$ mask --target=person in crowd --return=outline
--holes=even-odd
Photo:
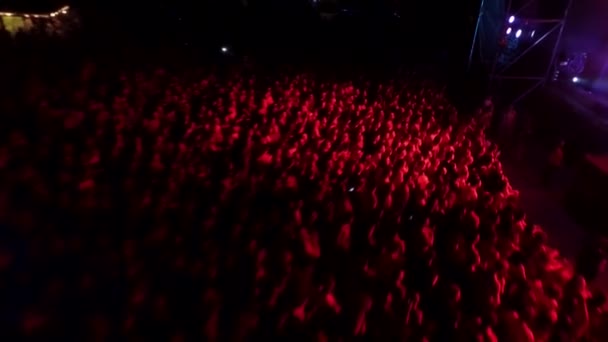
[[[503,118],[503,122],[501,124],[501,136],[503,141],[502,145],[509,149],[511,153],[515,146],[516,130],[517,112],[512,104],[507,109]]]
[[[564,160],[564,149],[565,143],[562,139],[553,149],[549,154],[545,165],[545,169],[542,176],[543,181],[546,186],[551,186],[556,176],[563,164]]]

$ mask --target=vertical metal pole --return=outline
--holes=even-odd
[[[550,61],[545,74],[545,79],[543,85],[545,84],[550,74],[552,68],[554,64],[558,49],[560,46],[562,38],[564,28],[567,17],[568,17],[569,11],[573,3],[573,0],[569,0],[566,8],[564,12],[563,18],[560,25],[561,25],[552,53]]]
[[[472,42],[469,54],[468,60],[467,71],[470,71],[472,65],[472,61],[475,48],[477,40],[479,28],[481,23],[481,21],[484,11],[484,4],[485,0],[481,0],[480,5],[478,16],[475,28]]]
[[[496,71],[497,66],[499,57],[502,52],[500,45],[495,54],[495,56],[490,74],[488,88],[490,88],[490,92],[494,92],[495,89],[492,89],[495,87]],[[501,40],[505,33],[505,22],[506,16],[503,20],[501,24],[501,33],[500,38]],[[512,6],[512,0],[509,0],[507,6],[505,14],[507,15],[510,13]],[[497,41],[496,44],[498,45]]]
[[[600,73],[600,77],[598,78],[602,79],[606,77],[608,72],[608,62],[607,60],[604,64]]]

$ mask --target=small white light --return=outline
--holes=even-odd
[[[350,192],[354,192],[355,188],[353,187],[351,187],[351,189],[350,187],[348,191]]]
[[[225,47],[221,47],[221,51],[224,53],[226,53],[228,50],[228,48],[224,46]]]
[[[509,26],[506,31],[507,36],[508,35],[511,34],[512,30],[511,26],[510,28]]]
[[[533,38],[535,34],[535,33],[534,29],[531,33],[530,37]]]
[[[573,83],[578,83],[580,81],[578,77],[573,77],[572,80]]]
[[[515,17],[514,16],[510,16],[508,21],[509,23],[513,23],[515,21]]]
[[[522,35],[522,31],[520,28],[516,33],[516,38],[518,38]]]

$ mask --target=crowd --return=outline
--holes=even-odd
[[[0,317],[3,333],[35,339],[213,341],[278,339],[327,341],[355,339],[430,341],[458,340],[495,341],[589,341],[602,340],[604,296],[586,288],[595,270],[586,258],[581,264],[592,270],[577,268],[546,244],[546,232],[527,221],[515,191],[503,173],[497,147],[484,136],[492,109],[487,105],[474,116],[461,117],[437,85],[409,73],[388,80],[355,76],[348,81],[312,73],[264,73],[242,67],[235,71],[198,69],[180,73],[159,68],[113,74],[90,65],[70,79],[31,81],[22,95],[22,106],[10,98],[0,102],[1,111],[16,113],[2,118],[0,156]]]

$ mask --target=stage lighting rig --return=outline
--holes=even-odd
[[[555,61],[554,67],[555,71],[554,71],[552,79],[553,81],[564,80],[572,80],[574,84],[579,82],[574,79],[580,80],[580,76],[584,71],[587,64],[588,54],[585,52],[578,52],[576,53],[572,53],[568,55],[563,55]]]
[[[503,100],[506,105],[518,102],[550,80],[553,72],[558,70],[554,67],[557,53],[557,49],[560,44],[565,22],[572,4],[573,0],[545,1],[540,2],[535,0],[482,0],[470,50],[468,66],[470,70],[474,60],[479,61],[481,65],[488,69],[490,76],[489,89],[493,94],[503,94]],[[475,51],[479,51],[479,59],[474,59]]]

